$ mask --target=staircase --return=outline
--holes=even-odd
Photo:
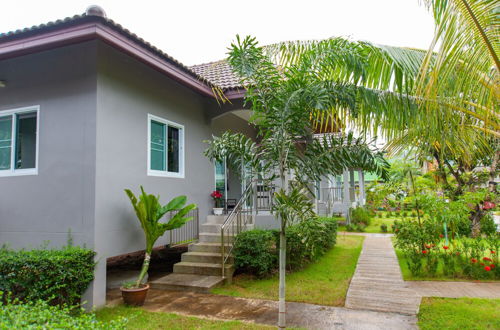
[[[230,282],[234,271],[234,261],[232,255],[226,256],[227,259],[224,265],[224,278],[222,275],[222,258],[221,227],[227,216],[219,216],[209,215],[206,222],[200,226],[199,242],[190,244],[188,248],[188,252],[183,253],[181,257],[181,261],[173,266],[173,273],[153,281],[150,284],[152,288],[168,290],[183,291],[190,291],[207,293],[214,287],[221,284],[226,281]],[[224,239],[225,241],[225,250],[229,250],[235,236],[226,234]],[[253,229],[253,225],[246,225],[243,230]]]

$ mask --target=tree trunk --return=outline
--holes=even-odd
[[[498,161],[500,156],[500,150],[496,150],[494,156],[492,163],[490,167],[489,180],[489,191],[491,192],[495,192],[496,190],[495,180],[496,176],[496,170],[498,165]]]
[[[151,253],[147,251],[146,253],[145,251],[145,255],[141,271],[137,281],[136,284],[137,287],[141,287],[140,286],[148,270],[150,262],[151,257]]]
[[[281,329],[286,328],[286,316],[285,293],[285,285],[286,263],[286,241],[285,224],[282,218],[281,220],[280,242],[279,261],[279,314],[278,327]]]

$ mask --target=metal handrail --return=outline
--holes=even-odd
[[[234,247],[234,242],[236,235],[243,231],[248,222],[248,213],[252,218],[253,210],[253,201],[254,185],[252,181],[245,190],[235,207],[227,217],[221,227],[221,247],[222,269],[222,277],[225,278],[225,266],[231,254]],[[226,241],[229,247],[226,250]],[[232,237],[232,241],[230,241],[229,237]]]

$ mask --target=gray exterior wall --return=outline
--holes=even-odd
[[[166,203],[175,196],[186,195],[189,203],[195,203],[199,206],[200,222],[204,222],[213,204],[209,196],[214,186],[214,167],[203,154],[205,147],[203,140],[210,139],[212,133],[209,119],[205,112],[207,105],[204,98],[147,67],[103,44],[99,44],[97,70],[97,136],[96,159],[96,196],[95,215],[96,221],[95,248],[101,258],[106,258],[125,253],[144,249],[145,243],[142,230],[124,190],[128,188],[137,193],[141,184],[148,193],[160,195],[162,203]],[[147,176],[148,114],[154,115],[185,126],[185,178],[180,178]],[[100,263],[96,272],[96,297],[105,291],[105,264]],[[158,240],[157,245],[168,244],[167,236]]]
[[[38,247],[45,241],[49,241],[50,246],[66,245],[70,229],[75,243],[93,246],[95,171],[96,84],[95,61],[96,44],[92,42],[80,44],[12,59],[0,61],[0,79],[7,81],[6,88],[0,88],[0,111],[27,106],[39,105],[39,160],[38,175],[0,177],[0,245],[7,244],[14,248],[23,248]]]

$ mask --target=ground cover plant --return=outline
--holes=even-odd
[[[418,316],[418,326],[423,330],[448,329],[500,329],[500,299],[457,298],[423,298]]]
[[[91,250],[73,246],[67,246],[60,249],[40,249],[15,251],[4,247],[0,249],[0,290],[9,294],[9,299],[18,299],[22,301],[33,301],[42,300],[51,304],[68,305],[79,304],[83,293],[93,279],[93,273],[95,264],[94,259],[95,253]]]
[[[330,249],[317,260],[298,270],[291,272],[287,275],[287,300],[292,301],[334,306],[343,306],[350,281],[354,273],[364,237],[359,236],[339,235],[335,247]],[[211,293],[240,297],[263,299],[278,300],[278,294],[277,290],[279,283],[277,274],[264,278],[260,278],[253,275],[241,274],[234,277],[232,284],[213,289]]]
[[[140,308],[128,307],[123,305],[115,307],[107,307],[97,311],[96,313],[98,321],[107,322],[119,319],[123,317],[127,319],[127,323],[124,329],[164,329],[179,330],[192,329],[235,330],[271,329],[274,327],[253,324],[237,321],[226,321],[212,320],[161,312],[151,312]]]
[[[95,314],[91,313],[86,313],[78,308],[61,306],[52,306],[43,301],[39,300],[35,302],[22,303],[16,300],[12,303],[8,302],[3,305],[0,298],[0,329],[79,329],[83,330],[90,329],[101,329],[105,330],[118,329],[123,329],[126,323],[126,318],[118,317],[113,320],[107,321],[100,321],[96,319]]]

